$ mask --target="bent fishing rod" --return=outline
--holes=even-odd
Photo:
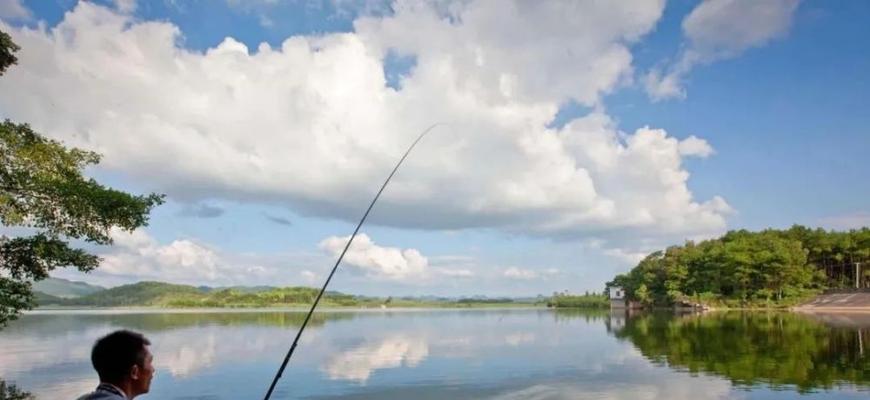
[[[314,301],[294,339],[264,398],[264,400],[269,400],[278,381],[281,377],[298,344],[300,338],[318,304],[325,292],[328,285],[358,232],[368,216],[373,207],[398,169],[413,149],[422,138],[441,123],[437,123],[430,126],[422,132],[410,146],[403,155],[384,182],[371,202],[353,232]]]

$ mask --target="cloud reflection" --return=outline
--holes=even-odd
[[[399,335],[389,337],[373,343],[367,343],[347,351],[339,353],[329,359],[323,369],[331,379],[337,379],[350,380],[365,383],[375,370],[393,368],[402,366],[414,368],[429,355],[429,347],[425,339],[421,337],[412,337]]]

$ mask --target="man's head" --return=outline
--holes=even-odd
[[[94,367],[99,375],[101,382],[110,383],[126,391],[131,398],[139,394],[147,393],[155,370],[152,365],[152,356],[147,346],[151,344],[144,336],[138,333],[126,330],[120,330],[111,333],[97,340],[93,348],[91,358]]]

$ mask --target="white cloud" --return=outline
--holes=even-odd
[[[691,43],[692,49],[705,59],[733,56],[749,48],[763,45],[773,39],[785,35],[791,24],[792,17],[800,0],[771,0],[759,2],[749,2],[738,0],[706,0],[694,9],[683,21],[683,30]]]
[[[762,46],[774,39],[784,36],[788,31],[800,0],[779,0],[757,1],[729,0],[705,0],[694,9],[682,22],[683,32],[688,41],[688,45],[676,62],[668,66],[666,72],[660,68],[651,70],[644,78],[645,88],[652,99],[659,100],[674,97],[685,97],[685,91],[682,86],[682,80],[694,66],[736,56],[748,49]]]
[[[523,269],[516,267],[509,267],[503,271],[502,275],[507,278],[511,279],[526,280],[530,280],[542,278],[558,274],[560,270],[552,268],[541,270]]]
[[[650,30],[661,15],[665,1],[588,2],[584,3],[571,2],[475,1],[451,3],[440,8],[423,3],[399,1],[394,5],[395,15],[385,18],[374,17],[357,19],[355,26],[361,37],[381,54],[391,48],[402,54],[415,54],[418,58],[418,78],[448,78],[450,85],[476,98],[471,100],[506,106],[518,102],[558,103],[571,99],[587,105],[597,104],[600,94],[613,90],[631,71],[631,55],[626,44],[635,41]]]
[[[30,10],[25,7],[20,0],[0,0],[0,19],[7,20],[26,20],[31,18]]]
[[[348,266],[352,267],[370,277],[398,280],[420,280],[427,274],[428,260],[417,249],[404,249],[378,246],[365,234],[361,233],[357,235],[345,256],[344,261]],[[319,245],[321,249],[325,250],[335,257],[339,256],[349,240],[349,236],[344,237],[332,236],[321,241]]]
[[[301,270],[300,274],[306,282],[311,283],[316,282],[318,277],[317,274],[309,270]]]
[[[178,239],[166,244],[160,243],[142,229],[130,233],[114,229],[111,234],[115,245],[97,248],[98,254],[103,260],[99,269],[89,273],[88,281],[112,286],[142,280],[154,280],[184,284],[220,286],[229,285],[286,285],[304,283],[309,283],[304,269],[301,273],[302,282],[288,279],[294,267],[287,267],[288,259],[297,262],[299,258],[284,253],[273,257],[245,254],[232,254],[192,239]],[[79,272],[67,270],[57,270],[57,276],[77,279],[81,279]]]
[[[134,12],[137,8],[137,0],[114,0],[115,6],[118,11],[125,14],[129,14]]]
[[[626,251],[626,250],[614,248],[615,249],[610,249],[604,250],[604,254],[618,259],[624,263],[633,266],[637,264],[647,256],[650,252],[635,251],[637,252]]]
[[[433,268],[433,271],[438,274],[448,277],[463,278],[467,278],[474,277],[476,274],[472,271],[468,269],[459,269],[437,268]]]
[[[100,271],[108,274],[134,276],[143,279],[157,279],[175,282],[201,283],[206,282],[212,283],[221,281],[229,275],[243,271],[236,271],[221,258],[216,250],[190,240],[184,239],[175,240],[163,246],[140,229],[130,234],[115,230],[112,235],[116,245],[108,253],[102,255],[103,260]]]
[[[515,267],[511,267],[506,269],[502,274],[506,277],[516,279],[533,279],[537,278],[538,274],[531,270],[522,269]]]
[[[631,134],[619,131],[608,115],[598,112],[570,122],[560,130],[546,128],[561,104],[570,99],[586,105],[597,105],[601,96],[620,87],[632,73],[630,46],[651,29],[662,13],[662,1],[574,3],[543,3],[470,1],[443,8],[399,1],[392,16],[359,18],[352,33],[290,37],[277,49],[262,43],[255,52],[231,38],[202,53],[178,48],[182,32],[167,22],[144,21],[83,1],[53,29],[2,26],[22,47],[19,64],[0,80],[0,108],[5,117],[26,121],[49,136],[105,154],[101,167],[124,174],[177,200],[194,202],[206,199],[280,203],[303,215],[355,220],[399,155],[421,129],[435,122],[447,122],[429,135],[394,179],[373,213],[370,223],[427,229],[493,228],[508,232],[553,237],[599,237],[617,247],[640,238],[720,233],[724,228],[727,205],[720,197],[705,202],[694,199],[686,184],[689,174],[681,165],[683,155],[700,155],[697,145],[683,144],[660,129],[642,128]],[[384,85],[383,58],[389,49],[416,56],[417,64],[397,91]],[[408,253],[392,275],[413,274],[425,262]],[[194,245],[180,243],[187,251],[204,253]]]
[[[708,157],[714,153],[713,148],[704,140],[693,135],[680,141],[678,148],[680,154],[684,156],[695,156],[703,158]]]

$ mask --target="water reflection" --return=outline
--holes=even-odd
[[[412,368],[416,366],[429,355],[429,349],[424,337],[410,337],[399,335],[386,338],[373,343],[368,343],[350,350],[341,352],[330,358],[323,369],[333,379],[346,379],[364,383],[370,376],[373,371],[378,369],[395,368],[401,366]]]
[[[305,336],[274,395],[276,399],[302,398],[325,399],[442,398],[473,399],[656,399],[791,398],[795,391],[824,390],[804,397],[866,398],[868,366],[864,355],[868,325],[857,317],[768,314],[714,314],[702,316],[644,315],[627,316],[621,313],[537,310],[421,310],[410,312],[346,312],[319,314]],[[248,312],[244,313],[206,313],[86,314],[26,315],[0,334],[0,376],[43,399],[72,398],[92,388],[97,381],[88,361],[92,340],[115,328],[142,330],[151,340],[158,372],[151,393],[143,399],[230,399],[261,397],[303,316],[299,313]]]
[[[630,340],[652,363],[695,374],[703,372],[725,377],[734,384],[743,387],[764,385],[777,389],[794,388],[801,392],[854,385],[865,390],[870,387],[870,358],[865,353],[870,331],[870,317],[859,315],[803,315],[788,313],[723,312],[679,317],[666,314],[650,314],[612,318],[617,321],[608,327],[617,338]]]
[[[281,340],[301,325],[305,314],[293,312],[231,312],[179,313],[127,312],[113,313],[101,312],[67,313],[50,312],[26,315],[0,332],[0,377],[15,378],[18,384],[46,398],[61,396],[71,397],[92,390],[96,385],[96,377],[90,365],[90,352],[93,342],[99,337],[113,330],[124,328],[143,332],[153,343],[151,347],[158,375],[183,380],[218,366],[270,358],[281,353],[286,340]],[[310,322],[309,340],[315,338],[317,330],[329,320],[345,320],[355,318],[351,313],[324,313],[315,315]],[[49,377],[56,381],[48,390],[37,386]],[[228,328],[233,329],[233,335],[226,334]]]

